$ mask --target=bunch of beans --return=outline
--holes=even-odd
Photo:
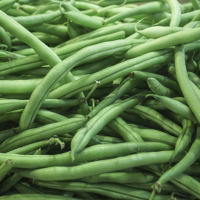
[[[0,0],[0,200],[65,200],[88,199],[95,200],[99,199],[158,200],[190,200],[200,199],[200,54],[200,5],[198,0],[182,3],[175,0],[152,1],[136,0],[102,0],[98,1],[82,0]]]

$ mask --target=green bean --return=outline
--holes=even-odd
[[[5,12],[9,10],[11,7],[12,9],[12,7],[16,1],[17,0],[9,0],[5,1],[1,1],[0,4],[0,10],[4,11]]]
[[[174,146],[176,144],[177,138],[168,134],[164,132],[162,132],[158,130],[146,128],[145,129],[141,128],[134,127],[132,124],[129,124],[129,127],[140,135],[144,141],[150,141],[163,143],[168,144],[172,146]]]
[[[125,53],[125,58],[131,58],[139,56],[149,52],[157,50],[162,49],[175,45],[187,43],[192,42],[196,40],[200,39],[200,37],[198,34],[200,28],[196,28],[191,30],[186,30],[168,35],[148,42],[143,44],[141,44],[133,48],[132,48]]]
[[[40,127],[32,129],[22,132],[19,134],[10,138],[3,142],[0,146],[0,152],[5,152],[10,151],[17,148],[40,140],[47,139],[51,137],[56,134],[56,135],[60,135],[66,133],[70,133],[78,129],[83,126],[83,124],[87,121],[82,119],[78,119],[74,118],[76,119],[67,119],[63,121],[58,122]]]
[[[184,59],[185,57],[184,52],[183,45],[181,45],[176,47],[175,57],[175,61],[176,75],[177,79],[186,101],[194,114],[199,122],[200,120],[200,116],[198,112],[198,110],[200,107],[199,101],[197,96],[192,86],[188,77]]]
[[[188,71],[193,72],[195,73],[197,70],[197,64],[195,60],[193,59],[194,55],[194,53],[189,60],[186,65],[186,67]]]
[[[156,39],[164,36],[169,35],[173,33],[180,32],[184,30],[186,30],[189,28],[175,27],[171,27],[157,26],[153,26],[155,27],[150,27],[145,29],[141,31],[136,29],[137,33],[138,33],[148,38],[151,38]],[[135,28],[137,27],[136,25]]]
[[[159,193],[161,190],[162,185],[163,185],[174,177],[182,173],[198,159],[200,155],[200,149],[199,151],[200,141],[200,127],[197,128],[197,133],[196,138],[190,149],[183,159],[180,160],[177,164],[162,175],[156,183],[155,188]]]
[[[134,189],[130,187],[124,185],[111,183],[92,184],[79,182],[54,182],[50,183],[48,182],[36,181],[36,184],[47,187],[54,188],[62,190],[73,191],[78,191],[93,192],[99,194],[103,194],[109,197],[116,199],[134,199],[132,200],[141,199],[148,199],[150,195],[150,193],[146,191],[142,190]],[[170,196],[164,195],[158,195],[154,198],[158,200],[161,199],[166,199]],[[101,192],[104,191],[106,192]]]
[[[98,174],[103,173],[121,170],[126,169],[133,167],[136,167],[149,165],[159,163],[164,163],[168,162],[172,154],[172,151],[161,151],[159,152],[143,153],[127,156],[105,160],[92,162],[76,166],[70,167],[53,167],[38,169],[30,170],[26,169],[20,170],[22,169],[14,169],[15,172],[22,175],[22,176],[34,179],[48,181],[54,181],[71,180],[81,178]]]
[[[161,96],[172,97],[176,96],[176,95],[173,90],[170,89],[162,85],[159,81],[154,78],[148,78],[147,81],[147,83],[150,89],[156,94]]]
[[[37,9],[37,7],[32,5],[27,5],[23,4],[25,5],[20,5],[20,7],[18,7],[24,11],[29,14],[33,14]]]
[[[194,73],[190,72],[188,72],[188,76],[191,81],[200,89],[200,80],[198,76]]]
[[[53,35],[64,38],[68,38],[68,28],[66,26],[60,25],[59,25],[43,24],[42,25],[33,27],[28,27],[28,30],[39,32],[42,32]]]
[[[68,31],[70,39],[76,38],[77,37],[81,35],[81,32],[80,28],[79,28],[73,25],[76,25],[71,22],[69,21],[71,20],[68,20],[67,27],[68,27]]]
[[[34,35],[42,42],[49,45],[55,45],[60,44],[60,43],[65,41],[65,39],[63,38],[58,37],[53,35],[51,35],[44,33],[31,33]],[[12,42],[13,45],[19,45],[24,43],[22,42],[21,41],[17,39],[13,39]]]
[[[26,12],[22,10],[16,8],[13,8],[9,9],[7,12],[6,10],[6,14],[10,15],[8,16],[16,17],[20,17],[24,16],[22,17],[30,16],[29,13]]]
[[[35,26],[37,25],[41,25],[42,23],[46,23],[60,16],[61,16],[61,12],[58,10],[59,11],[52,12],[48,14],[41,14],[30,16],[24,16],[14,17],[13,19],[20,24],[25,27]]]
[[[144,4],[132,9],[129,11],[122,12],[112,17],[107,19],[108,20],[104,20],[104,24],[108,24],[117,21],[122,20],[130,16],[132,16],[140,14],[150,14],[158,12],[165,11],[169,9],[168,5],[166,3],[158,2],[152,2],[150,3]]]
[[[172,161],[176,156],[184,151],[188,146],[191,141],[193,132],[194,132],[194,123],[193,125],[192,121],[184,119],[182,123],[183,125],[183,132],[181,134],[178,138],[176,143],[175,150],[171,158]],[[171,164],[171,160],[170,163],[168,164]]]
[[[37,142],[27,145],[26,145],[22,147],[17,148],[8,152],[10,154],[26,154],[39,148],[41,148],[48,145],[48,140],[42,140],[38,142]],[[35,155],[37,155],[36,153]]]
[[[99,183],[103,182],[112,183],[148,183],[156,180],[157,176],[153,175],[152,173],[142,172],[112,172],[110,173],[105,173],[96,175],[83,178],[79,179],[78,181],[86,182],[91,183]]]
[[[144,106],[138,105],[137,104],[134,108],[126,110],[128,111],[126,112],[134,113],[138,114],[146,118],[155,122],[161,127],[172,134],[176,136],[179,136],[182,130],[182,128],[170,120],[169,120],[162,115],[156,111],[150,108]]]
[[[1,196],[0,199],[3,200],[7,200],[5,199],[12,200],[17,200],[15,199],[26,200],[28,199],[33,200],[35,199],[40,200],[49,200],[47,199],[56,200],[79,200],[75,198],[66,197],[58,195],[54,195],[40,194],[13,194],[11,195],[6,196]]]
[[[163,1],[166,2],[169,6],[172,14],[171,16],[170,27],[178,27],[180,23],[181,19],[181,8],[179,2],[176,0],[167,0]]]
[[[82,13],[74,11],[67,11],[69,12],[64,12],[64,15],[70,20],[76,24],[86,27],[93,29],[97,29],[102,27],[102,21],[99,20],[93,17],[88,16]]]
[[[1,27],[0,28],[0,40],[3,44],[7,45],[8,49],[8,51],[10,51],[12,44],[10,37],[5,30]]]
[[[72,157],[73,161],[75,158],[76,154],[83,150],[85,146],[86,146],[93,136],[94,136],[99,132],[101,131],[104,126],[119,115],[124,111],[127,109],[136,105],[144,98],[144,95],[140,94],[142,95],[137,95],[123,101],[119,103],[115,103],[102,109],[99,113],[89,120],[87,124],[78,131],[73,138],[71,143]]]
[[[28,102],[28,100],[17,100],[7,99],[5,100],[0,100],[0,114],[2,114],[11,111],[19,109],[24,109]],[[42,107],[43,108],[55,108],[69,106],[75,106],[79,105],[79,100],[77,99],[69,100],[71,99],[66,100],[52,99],[46,99],[43,104]]]
[[[45,155],[41,156],[35,155],[21,155],[4,153],[0,153],[0,164],[4,163],[7,159],[11,159],[15,160],[14,165],[14,167],[21,168],[38,168],[56,166],[72,166],[76,164],[82,163],[90,161],[106,159],[111,158],[128,155],[131,154],[141,152],[164,151],[171,150],[172,148],[171,146],[164,144],[156,142],[145,142],[139,143],[125,142],[127,143],[107,144],[102,144],[89,147],[88,147],[78,154],[77,155],[75,162],[73,163],[71,159],[71,152],[61,153],[63,154],[51,155]]]
[[[117,117],[108,124],[108,127],[112,128],[114,130],[121,135],[124,140],[128,142],[143,142],[143,141],[139,134],[136,132],[130,129],[125,121],[119,117]]]
[[[195,10],[199,10],[200,9],[200,5],[198,1],[196,0],[191,0],[192,5],[194,9]]]
[[[0,166],[0,183],[3,179],[12,168],[13,166],[13,160],[10,159],[8,160]]]
[[[167,108],[158,100],[154,99],[150,99],[145,101],[141,104],[147,107],[151,108],[155,110],[166,110]]]
[[[138,71],[133,71],[132,74],[134,78],[139,80],[143,80],[147,81],[148,78],[153,78],[157,79],[160,83],[164,85],[164,86],[169,88],[180,94],[180,90],[179,86],[176,82],[169,78],[168,77],[157,74],[152,73],[148,72]]]
[[[147,95],[152,97],[156,99],[157,99],[166,107],[170,110],[178,114],[182,115],[182,116],[195,122],[197,122],[197,120],[195,116],[188,106],[174,99],[168,97],[156,95],[153,95],[149,94],[151,95]]]
[[[97,5],[91,3],[81,2],[77,2],[79,1],[75,2],[75,5],[74,6],[78,9],[83,10],[94,9],[98,10],[102,8],[101,7]]]

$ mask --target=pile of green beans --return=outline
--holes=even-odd
[[[158,200],[191,200],[200,199],[200,172],[199,168],[200,156],[200,2],[196,0],[181,1],[175,0],[159,0],[153,1],[135,0],[0,0],[0,200],[22,200],[49,199],[82,200],[86,199],[97,200],[103,199]]]

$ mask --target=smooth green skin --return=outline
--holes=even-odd
[[[13,7],[13,6],[16,1],[17,0],[7,0],[5,1],[1,1],[0,4],[0,10],[4,11],[5,12],[9,10],[9,9]]]
[[[0,168],[0,183],[3,179],[12,168],[13,166],[13,160],[10,159],[8,160],[1,165]]]
[[[79,181],[91,183],[99,183],[103,182],[112,183],[148,183],[156,180],[157,176],[153,175],[152,173],[144,172],[112,172],[110,173],[99,174],[97,175],[91,176],[79,179],[77,180]]]
[[[85,124],[86,120],[75,118],[76,119],[71,118],[73,119],[67,119],[63,121],[51,124],[46,125],[41,127],[36,128],[27,130],[10,138],[3,142],[0,146],[0,152],[7,152],[12,150],[29,144],[35,142],[46,139],[48,139],[53,136],[56,135],[60,135],[66,133],[70,133],[75,131],[81,127]]]
[[[72,11],[67,11],[69,12],[65,12],[64,14],[68,19],[76,24],[86,27],[93,29],[98,29],[102,27],[102,21],[99,20],[95,18],[84,14],[80,12]]]
[[[50,182],[52,183],[41,181],[36,181],[35,183],[40,186],[41,186],[58,189],[60,190],[75,191],[93,192],[98,194],[102,194],[109,197],[116,199],[125,199],[136,200],[149,199],[150,193],[146,191],[132,188],[128,186],[123,185],[114,183],[102,183],[100,184],[96,183],[96,184],[77,182]],[[155,200],[167,199],[170,196],[164,195],[156,195]]]
[[[76,28],[72,22],[71,23],[69,19],[67,23],[67,24],[69,36],[71,40],[72,39],[75,38],[81,35],[81,33],[80,29]]]
[[[1,27],[0,28],[0,40],[3,44],[7,45],[8,49],[8,51],[10,51],[12,44],[10,36],[9,36],[5,30]]]
[[[0,200],[26,200],[28,199],[33,200],[37,199],[38,200],[50,200],[48,199],[55,200],[80,200],[75,198],[66,197],[59,195],[54,195],[38,194],[13,194],[11,195],[6,196],[2,196],[1,195]]]
[[[42,42],[50,46],[54,46],[61,43],[65,41],[65,39],[63,38],[58,37],[53,35],[51,35],[44,33],[34,33],[35,36]],[[12,42],[13,46],[18,45],[20,45],[24,43],[19,40],[15,38],[15,39],[12,40]]]
[[[14,161],[13,166],[17,168],[39,168],[55,166],[72,166],[81,163],[92,161],[118,157],[120,156],[124,156],[138,152],[167,151],[172,150],[172,147],[168,145],[156,142],[145,142],[139,143],[125,142],[127,143],[107,144],[102,144],[89,147],[88,147],[78,154],[77,154],[75,162],[73,163],[71,159],[71,152],[61,153],[63,154],[51,155],[44,155],[40,156],[36,155],[21,155],[4,153],[0,153],[0,164],[4,163],[7,159],[13,159]]]
[[[107,24],[112,23],[116,21],[122,20],[128,17],[131,17],[135,15],[144,14],[152,14],[158,12],[165,11],[169,9],[168,5],[164,3],[160,2],[150,2],[152,3],[147,3],[136,7],[132,9],[129,11],[122,12],[114,16],[109,18],[106,20],[104,20],[103,24]]]
[[[178,45],[180,46],[176,46],[175,51],[175,65],[177,81],[178,81],[179,85],[187,103],[194,114],[199,122],[200,122],[200,114],[198,111],[200,108],[199,98],[198,97],[195,92],[193,88],[190,80],[187,73],[185,59],[185,54],[184,50],[183,45]]]
[[[167,0],[163,1],[165,2],[169,5],[171,12],[171,16],[170,27],[178,27],[180,23],[181,19],[181,10],[180,3],[176,0]]]
[[[179,154],[185,151],[185,150],[188,146],[190,143],[192,139],[192,137],[194,130],[194,125],[192,121],[184,119],[182,123],[183,125],[183,131],[179,137],[178,138],[176,143],[174,152],[171,158],[172,161],[178,154]]]
[[[22,147],[17,148],[11,151],[7,152],[9,154],[26,154],[39,148],[40,148],[44,147],[48,145],[48,140],[42,140],[28,145],[26,145]],[[37,155],[36,153],[35,155]]]
[[[37,32],[41,32],[57,36],[62,38],[66,38],[64,39],[68,38],[68,30],[67,26],[61,25],[57,25],[45,24],[41,24],[43,25],[32,27],[28,27],[28,31],[29,30]]]
[[[58,56],[66,58],[66,55],[68,58],[68,55],[76,51],[88,46],[100,43],[103,41],[108,41],[112,40],[121,39],[125,37],[124,33],[123,31],[119,31],[119,32],[111,34],[96,38],[88,40],[81,41],[76,43],[69,44],[66,46],[53,50]],[[31,55],[29,56],[28,56],[23,59],[18,59],[18,60],[14,62],[11,61],[0,65],[2,70],[1,70],[0,74],[2,75],[6,75],[9,74],[26,70],[40,67],[46,63],[40,60],[42,59],[39,56],[35,55]]]
[[[175,92],[179,94],[181,93],[180,90],[179,86],[176,81],[173,80],[168,77],[165,77],[165,76],[153,73],[141,71],[133,71],[132,73],[134,78],[140,80],[148,81],[146,80],[149,78],[154,78],[156,79],[162,84],[166,87],[171,88],[169,89],[175,90]]]
[[[137,95],[125,100],[118,103],[115,103],[102,109],[101,111],[88,121],[87,124],[78,131],[73,138],[71,143],[72,159],[73,161],[75,158],[77,153],[81,152],[87,145],[92,138],[94,136],[100,132],[106,124],[113,120],[127,109],[133,107],[142,101],[144,97],[144,95],[140,94],[142,95]]]
[[[10,99],[5,99],[7,100],[0,99],[0,114],[1,114],[12,111],[25,108],[28,102],[28,100],[24,100]],[[64,100],[58,99],[46,99],[41,107],[44,108],[56,108],[68,106],[71,107],[71,106],[75,106],[79,105],[79,100],[77,99],[68,99]]]
[[[142,116],[145,117],[145,118],[155,122],[165,130],[176,136],[179,136],[181,134],[182,130],[183,129],[172,121],[166,118],[162,115],[156,111],[150,108],[140,105],[136,105],[135,107],[131,109],[127,109],[126,113],[127,112],[134,113]]]
[[[187,71],[192,72],[196,73],[195,72],[197,71],[198,65],[197,67],[197,62],[193,59],[194,55],[190,57],[189,62],[188,60],[186,65]]]
[[[58,17],[62,15],[62,14],[59,9],[58,11],[52,12],[48,14],[40,14],[36,15],[26,16],[13,17],[13,19],[24,27],[27,27],[40,25],[44,23],[47,23]]]
[[[153,78],[148,78],[147,81],[147,83],[152,92],[153,92],[158,95],[163,96],[169,97],[173,97],[177,96],[174,91],[162,85],[157,79]]]
[[[95,9],[97,10],[102,8],[103,7],[90,3],[77,1],[77,3],[76,1],[74,6],[78,9],[82,10]]]
[[[159,191],[161,190],[162,185],[164,185],[164,184],[178,175],[182,173],[189,167],[194,163],[196,162],[196,161],[200,156],[200,127],[197,128],[197,133],[196,138],[187,154],[174,166],[162,175],[156,183],[156,190]]]
[[[28,5],[24,4],[25,5],[20,5],[20,9],[26,12],[27,13],[32,14],[37,10],[37,6]]]
[[[145,29],[141,31],[140,30],[136,30],[136,32],[148,38],[156,39],[164,36],[169,35],[173,33],[179,32],[185,30],[187,30],[187,28],[177,27],[171,27],[157,26],[153,26],[155,27],[150,27]]]
[[[130,142],[143,142],[143,140],[140,135],[136,132],[130,129],[128,125],[124,120],[119,117],[116,117],[115,119],[108,123],[108,127],[109,127],[114,130],[119,134],[121,135],[121,137],[125,140],[123,141]]]
[[[156,164],[160,164],[168,162],[172,154],[172,151],[161,151],[159,152],[141,153],[122,157],[99,161],[90,162],[85,164],[80,165],[71,167],[52,167],[32,170],[24,169],[23,170],[19,169],[15,169],[14,171],[19,174],[25,177],[40,180],[49,181],[53,181],[72,180],[98,174],[103,173],[121,170],[126,169],[133,167],[145,166],[147,165]]]
[[[103,69],[113,65],[116,64],[117,60],[118,62],[119,60],[113,56],[105,58],[104,58],[98,61],[84,64],[80,66],[79,66],[73,70],[72,69],[72,73],[74,76],[79,75],[88,74],[92,74],[99,71],[103,70]]]
[[[147,107],[151,108],[155,110],[166,110],[167,108],[159,101],[155,99],[149,99],[145,101],[141,104]]]
[[[200,30],[200,28],[196,28],[191,30],[186,30],[168,35],[145,43],[132,48],[125,53],[124,57],[129,59],[135,57],[145,54],[152,51],[163,49],[176,45],[180,44],[189,43],[200,39],[200,35],[198,34]]]
[[[200,89],[200,79],[195,73],[189,72],[188,71],[188,76],[191,81]]]
[[[96,137],[102,144],[117,143],[123,143],[124,141],[125,140],[115,137],[107,136],[97,135]]]
[[[156,95],[151,95],[151,94],[147,96],[152,97],[158,100],[166,107],[170,110],[187,118],[188,119],[189,119],[195,122],[198,122],[195,116],[191,110],[188,106],[174,99],[168,97]]]
[[[195,10],[199,10],[200,9],[200,5],[198,1],[199,0],[190,0],[194,9]]]
[[[56,65],[44,78],[41,84],[39,84],[35,90],[34,90],[28,103],[22,114],[20,121],[20,127],[21,131],[26,130],[33,122],[40,107],[47,96],[55,84],[65,76],[71,70],[76,66],[82,62],[82,60],[87,61],[95,60],[95,58],[100,58],[105,56],[106,55],[108,56],[113,54],[114,53],[121,52],[126,50],[130,48],[132,44],[132,41],[128,40],[116,40],[118,41],[107,42],[87,47],[79,51],[65,60]]]
[[[129,127],[140,135],[144,140],[144,141],[148,141],[164,143],[172,146],[175,146],[177,139],[177,138],[168,134],[164,132],[162,132],[158,130],[146,128],[145,129],[134,127],[130,123]]]
[[[153,52],[149,53],[140,57],[128,60],[115,65],[105,69],[93,74],[88,78],[89,77],[82,78],[73,82],[74,83],[65,84],[57,89],[53,91],[49,94],[48,98],[57,98],[68,97],[72,96],[78,92],[87,90],[92,89],[93,85],[95,84],[95,80],[99,80],[101,83],[101,85],[112,81],[120,77],[128,75],[131,71],[136,70],[144,70],[148,69],[153,66],[171,60],[172,56],[170,52],[170,50],[163,50],[165,51]]]

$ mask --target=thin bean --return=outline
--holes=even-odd
[[[13,166],[13,160],[10,159],[8,160],[0,166],[0,183],[3,179],[12,168]]]

